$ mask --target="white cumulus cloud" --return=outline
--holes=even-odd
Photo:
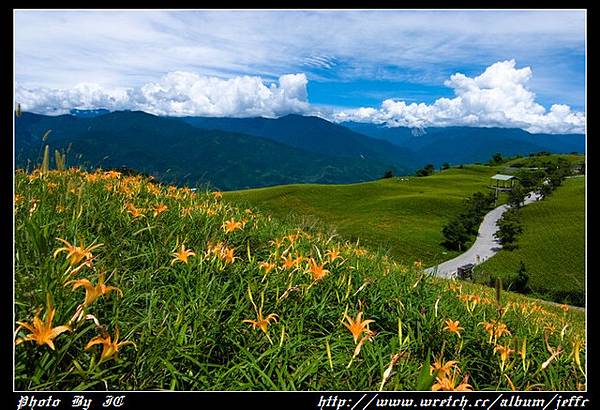
[[[307,80],[305,73],[281,75],[276,83],[267,84],[258,76],[240,76],[229,79],[198,75],[190,72],[176,71],[167,74],[155,82],[149,82],[137,88],[107,88],[93,83],[82,83],[71,89],[27,88],[20,85],[16,86],[16,101],[20,103],[23,110],[47,114],[57,114],[66,113],[73,108],[83,109],[104,108],[111,110],[140,110],[158,115],[181,116],[188,115],[209,116],[248,117],[260,116],[275,117],[291,113],[302,113],[308,111]]]
[[[402,126],[419,128],[437,126],[464,126],[509,127],[521,128],[533,133],[585,133],[585,117],[583,112],[573,112],[569,106],[560,104],[552,105],[549,111],[535,101],[535,94],[526,87],[532,76],[532,71],[529,67],[516,68],[515,59],[495,63],[490,66],[479,76],[471,78],[457,72],[443,83],[454,90],[455,98],[440,98],[431,104],[419,103],[407,103],[401,100],[391,99],[384,100],[379,108],[365,107],[352,110],[343,110],[333,114],[336,121],[353,121],[385,124],[392,127]]]

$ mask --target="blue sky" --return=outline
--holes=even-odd
[[[585,11],[425,11],[387,10],[313,11],[16,11],[15,16],[16,97],[25,109],[52,114],[67,112],[69,108],[141,109],[161,115],[278,116],[291,112],[318,115],[335,120],[349,119],[407,126],[446,125],[516,126],[536,132],[583,132],[585,104]],[[469,84],[457,77],[459,73],[472,80]]]

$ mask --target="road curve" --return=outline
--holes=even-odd
[[[509,207],[508,205],[501,205],[486,214],[483,221],[480,226],[476,240],[473,244],[467,251],[451,260],[442,263],[436,266],[425,269],[427,273],[435,273],[438,277],[450,278],[455,277],[458,267],[468,264],[472,264],[476,265],[484,261],[498,252],[502,247],[494,235],[498,229],[497,224],[498,221]],[[524,205],[537,201],[542,197],[540,195],[532,192],[526,197]]]

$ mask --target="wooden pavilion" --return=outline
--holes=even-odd
[[[496,201],[500,192],[507,192],[511,191],[514,187],[517,177],[511,175],[501,174],[497,174],[491,177],[492,181],[490,188],[495,190],[495,199]]]

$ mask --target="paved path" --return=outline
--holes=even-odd
[[[498,228],[496,224],[504,212],[509,208],[508,205],[501,205],[486,214],[482,223],[480,226],[476,240],[472,246],[467,251],[453,259],[442,263],[436,266],[424,270],[429,273],[434,273],[438,276],[446,278],[450,278],[455,277],[458,267],[468,264],[472,264],[476,265],[484,261],[498,252],[501,248],[500,243],[493,236]],[[525,200],[525,205],[536,201],[540,199],[539,195],[531,192]]]

